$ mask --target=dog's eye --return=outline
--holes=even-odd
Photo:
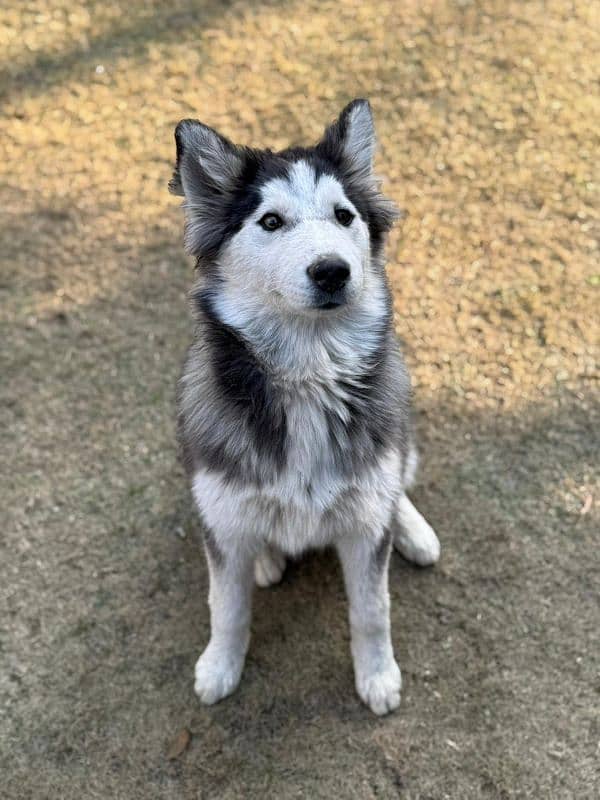
[[[347,227],[350,226],[354,218],[354,214],[347,209],[343,208],[335,208],[335,215],[338,222],[342,225]]]
[[[276,230],[281,227],[284,223],[282,218],[278,215],[273,213],[266,213],[259,221],[259,223],[264,230],[271,232]]]

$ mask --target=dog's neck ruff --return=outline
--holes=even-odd
[[[278,383],[324,383],[341,378],[351,380],[376,356],[391,325],[392,319],[390,295],[384,277],[371,275],[371,283],[351,305],[333,313],[324,311],[312,316],[284,312],[274,305],[269,306],[234,290],[212,292],[209,288],[202,291],[200,305],[204,314],[226,326],[237,336]]]

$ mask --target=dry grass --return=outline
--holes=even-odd
[[[3,798],[331,798],[593,798],[598,780],[598,481],[599,214],[600,18],[597,4],[582,2],[343,2],[87,2],[6,3],[0,18],[0,187],[2,364],[1,562],[0,778]],[[316,138],[328,120],[353,96],[370,96],[376,113],[387,190],[409,214],[388,248],[398,321],[415,381],[424,464],[417,500],[441,533],[446,552],[439,569],[420,573],[395,560],[392,568],[393,628],[407,687],[400,712],[383,721],[373,719],[353,695],[342,587],[337,567],[327,555],[309,557],[293,568],[281,588],[257,595],[253,643],[243,685],[236,696],[209,711],[195,705],[190,671],[207,634],[206,573],[195,535],[197,527],[173,443],[173,387],[190,327],[184,309],[192,268],[182,255],[180,211],[165,190],[174,153],[172,129],[181,117],[198,116],[242,143],[277,146]],[[165,758],[172,738],[186,725],[193,733],[189,749],[173,762]]]

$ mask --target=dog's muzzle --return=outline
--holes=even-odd
[[[330,257],[318,260],[306,270],[316,289],[315,303],[319,308],[328,309],[337,307],[345,302],[344,289],[350,277],[350,267],[344,259]]]

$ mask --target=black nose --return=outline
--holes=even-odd
[[[308,273],[312,280],[323,290],[329,293],[333,293],[344,287],[350,275],[350,269],[347,263],[343,259],[329,258],[325,258],[316,262],[307,269]]]

